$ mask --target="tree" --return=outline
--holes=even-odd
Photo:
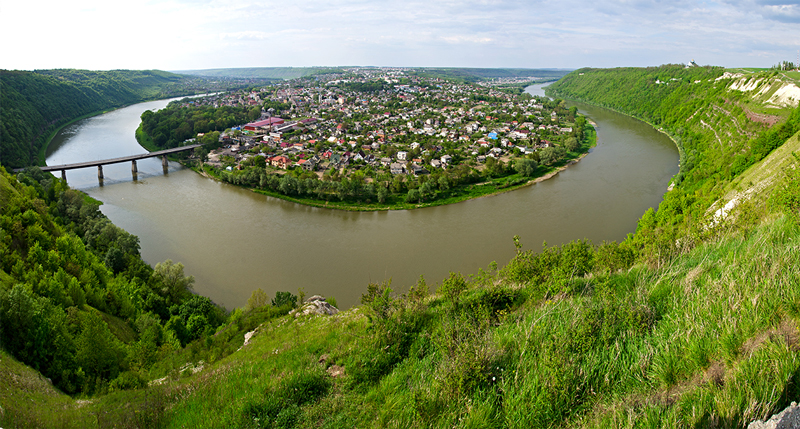
[[[265,306],[269,304],[269,297],[261,288],[257,288],[251,295],[247,302],[245,310],[250,311],[256,308]]]
[[[580,147],[580,145],[577,138],[575,137],[568,137],[565,142],[564,145],[565,149],[570,152],[574,152],[578,150]]]
[[[420,192],[416,189],[412,189],[408,191],[408,192],[405,199],[406,203],[408,203],[419,202],[420,198]]]
[[[542,164],[550,165],[559,162],[565,156],[565,152],[564,148],[560,147],[548,147],[540,150],[540,159]]]
[[[532,159],[522,158],[515,161],[515,168],[517,172],[521,175],[526,177],[530,177],[534,175],[537,167],[537,163]]]
[[[388,195],[388,191],[387,188],[381,185],[382,186],[378,186],[377,193],[377,199],[379,203],[385,203],[386,199]]]
[[[76,361],[90,379],[97,383],[103,380],[111,380],[118,375],[126,354],[123,345],[111,332],[109,328],[96,311],[92,310],[81,317],[82,331],[75,341],[77,350]]]
[[[161,263],[156,264],[152,277],[156,282],[159,294],[167,300],[168,306],[181,303],[182,299],[191,295],[191,289],[194,282],[194,276],[184,276],[184,266],[181,262],[175,263],[169,259]]]

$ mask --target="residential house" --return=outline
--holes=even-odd
[[[391,174],[397,175],[398,174],[402,174],[405,172],[405,168],[404,164],[400,163],[391,163],[390,168]]]
[[[290,161],[288,157],[284,156],[276,156],[270,159],[270,165],[277,168],[283,169],[285,170]]]

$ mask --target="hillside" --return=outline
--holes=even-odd
[[[82,217],[77,199],[56,179],[31,171],[13,177],[0,173],[1,222],[0,328],[17,319],[8,315],[46,309],[50,316],[36,319],[41,326],[66,326],[48,331],[65,350],[76,350],[76,361],[64,360],[70,379],[85,383],[70,397],[54,389],[18,361],[36,361],[44,374],[61,374],[40,355],[41,342],[28,346],[6,328],[0,336],[3,348],[16,357],[0,354],[0,380],[12,380],[0,395],[0,427],[96,427],[348,427],[737,427],[768,416],[800,398],[800,174],[800,109],[791,105],[769,107],[775,93],[730,88],[744,77],[728,77],[722,69],[667,66],[653,69],[578,70],[554,86],[559,95],[578,94],[582,100],[626,111],[658,126],[682,147],[681,174],[657,211],[644,213],[636,233],[622,243],[575,242],[530,250],[514,236],[516,255],[504,268],[493,263],[473,277],[454,273],[434,284],[422,279],[404,296],[392,291],[390,282],[366,285],[360,306],[332,315],[287,315],[299,298],[283,292],[271,299],[257,289],[246,306],[211,321],[211,308],[189,304],[194,298],[182,293],[175,305],[156,305],[172,298],[157,271],[140,266],[131,247],[127,265],[115,268],[114,243],[131,242],[120,230],[116,239],[100,240],[103,220]],[[103,372],[80,349],[95,325],[114,358],[105,357]],[[713,212],[732,195],[748,195],[717,219]],[[760,85],[785,86],[781,76],[764,74]],[[58,258],[72,257],[67,278],[58,272]],[[768,112],[779,120],[769,124],[746,112]],[[85,304],[68,306],[67,296],[82,291]],[[54,376],[51,381],[65,391],[66,383]],[[23,312],[16,302],[32,302]]]
[[[178,74],[219,78],[249,78],[272,79],[288,80],[318,74],[338,71],[338,68],[302,67],[256,67],[254,68],[233,68],[211,69],[173,71]]]
[[[129,70],[97,71],[61,69],[57,70],[18,71],[0,70],[0,163],[8,168],[17,168],[32,165],[43,165],[46,146],[56,131],[69,122],[99,112],[146,100],[193,94],[213,88],[206,82],[156,70],[141,71]]]
[[[589,69],[576,70],[548,88],[552,95],[586,102],[619,111],[647,122],[670,136],[680,150],[680,172],[673,181],[674,190],[666,195],[657,212],[647,212],[639,224],[637,239],[658,235],[662,238],[643,245],[659,247],[657,252],[665,262],[670,255],[680,253],[680,237],[689,234],[691,240],[701,240],[706,226],[714,221],[715,211],[729,203],[724,198],[729,191],[728,184],[782,145],[800,130],[799,96],[794,95],[799,81],[790,74],[774,71],[757,72],[746,75],[712,67],[686,67],[682,65],[667,65],[649,68]],[[777,171],[769,163],[768,170]],[[739,186],[740,193],[747,191]]]
[[[562,77],[567,74],[570,70],[554,69],[523,69],[501,68],[429,68],[407,68],[406,71],[428,77],[436,77],[446,79],[455,79],[475,82],[487,79],[502,78],[522,78],[554,80]],[[345,73],[349,67],[262,67],[256,68],[205,69],[201,70],[191,70],[173,71],[177,74],[221,78],[250,78],[279,79],[286,80],[321,74],[336,73]]]

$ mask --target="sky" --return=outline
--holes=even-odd
[[[559,68],[649,66],[695,60],[698,64],[731,67],[769,67],[781,61],[797,62],[800,45],[800,0],[727,0],[705,1],[675,0],[527,0],[422,0],[206,0],[68,0],[0,0],[0,68],[25,70],[63,68],[100,70],[133,69],[187,70],[246,67],[363,66],[530,68]]]

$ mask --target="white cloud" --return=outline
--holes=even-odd
[[[364,65],[532,67],[560,67],[646,65],[686,61],[693,57],[703,64],[734,66],[769,66],[781,60],[794,58],[800,39],[798,2],[775,0],[708,0],[704,1],[614,0],[581,1],[577,0],[477,0],[461,1],[341,0],[292,2],[233,0],[153,0],[144,3],[113,0],[75,0],[67,2],[0,0],[0,13],[5,17],[0,36],[5,42],[0,68],[145,68],[176,69],[261,66]],[[13,17],[37,16],[35,28],[26,20]]]

